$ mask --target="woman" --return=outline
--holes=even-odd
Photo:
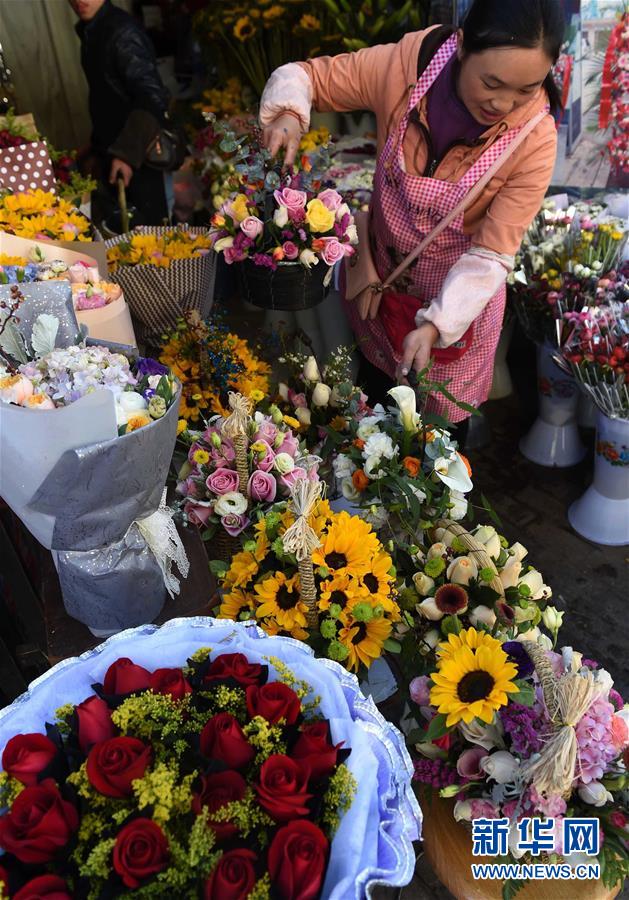
[[[501,328],[506,294],[505,283],[524,233],[538,211],[552,175],[556,152],[556,127],[549,110],[560,105],[551,70],[561,48],[564,23],[560,0],[474,0],[461,30],[442,25],[405,36],[398,44],[372,47],[353,53],[285,65],[273,72],[262,97],[260,116],[267,146],[273,154],[285,147],[287,164],[293,162],[301,134],[308,128],[311,104],[319,111],[370,109],[377,115],[378,158],[369,223],[371,253],[379,281],[383,282],[421,241],[468,196],[473,201],[405,272],[393,289],[418,299],[403,300],[368,289],[356,302],[344,301],[361,350],[377,377],[367,379],[367,389],[376,384],[382,394],[387,376],[404,380],[412,367],[420,372],[434,355],[431,379],[447,383],[457,399],[477,407],[487,398],[492,379],[493,359]],[[456,423],[467,417],[466,411],[440,397],[432,396],[430,406]],[[497,169],[479,195],[474,198],[474,186],[493,169]]]

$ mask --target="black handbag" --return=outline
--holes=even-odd
[[[187,152],[187,141],[183,130],[169,122],[164,126],[162,126],[147,148],[144,163],[150,167],[162,171],[176,171],[183,165]]]

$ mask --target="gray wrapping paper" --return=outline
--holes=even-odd
[[[60,322],[55,342],[55,347],[64,348],[76,344],[80,329],[74,309],[70,281],[58,281],[24,283],[17,285],[25,298],[19,309],[18,315],[20,320],[19,329],[25,340],[30,344],[33,325],[38,316],[45,313],[55,316]],[[9,301],[11,285],[0,285],[0,300]]]

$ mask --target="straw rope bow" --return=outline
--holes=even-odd
[[[248,429],[252,408],[252,401],[248,398],[239,393],[229,392],[228,397],[229,406],[232,412],[224,422],[221,429],[222,434],[231,440],[234,446],[236,467],[239,478],[239,490],[246,498],[249,476],[249,471],[247,458],[248,444]]]
[[[282,541],[285,552],[294,554],[297,560],[300,579],[300,595],[307,607],[307,623],[309,628],[316,628],[318,624],[318,617],[316,605],[317,595],[312,558],[312,552],[321,545],[319,539],[308,521],[316,502],[321,498],[322,482],[301,478],[296,481],[291,492],[291,506],[297,520],[285,532]]]
[[[523,645],[535,667],[542,688],[545,704],[553,726],[553,731],[538,757],[529,761],[521,770],[526,781],[533,782],[538,792],[547,796],[560,794],[565,800],[570,796],[578,765],[578,747],[576,727],[591,705],[597,693],[596,683],[591,672],[584,673],[568,672],[557,678],[543,649],[534,642],[524,640]]]

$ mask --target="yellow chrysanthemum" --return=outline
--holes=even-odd
[[[308,625],[306,620],[307,606],[301,599],[299,589],[299,575],[294,575],[288,579],[284,572],[276,572],[253,587],[258,597],[259,604],[256,610],[256,618],[273,618],[283,630],[290,632],[296,627],[303,629]]]
[[[374,660],[379,658],[382,654],[384,642],[388,639],[391,633],[392,626],[390,621],[382,617],[372,619],[368,622],[353,622],[339,631],[338,640],[348,649],[348,657],[345,663],[346,667],[353,671],[357,671],[361,664],[368,668]]]
[[[138,413],[130,416],[126,424],[125,433],[130,433],[148,425],[152,422],[151,417],[143,413]]]
[[[517,693],[520,689],[511,681],[517,676],[517,666],[509,661],[499,642],[492,639],[494,646],[483,640],[479,640],[475,629],[469,629],[459,634],[460,644],[448,642],[446,650],[439,658],[436,671],[431,676],[434,685],[430,693],[430,700],[440,713],[446,715],[446,724],[449,728],[461,721],[470,724],[476,717],[489,724],[497,710],[508,703],[508,694]]]
[[[369,525],[362,519],[350,516],[347,512],[341,512],[335,519],[333,523],[322,537],[322,545],[313,552],[313,562],[315,567],[324,567],[338,575],[348,573],[358,576],[368,573],[373,558],[382,547]]]
[[[299,430],[301,423],[297,419],[292,417],[288,415],[284,415],[283,419],[284,423],[294,430]]]
[[[206,450],[202,449],[197,449],[193,454],[193,461],[198,465],[205,465],[209,462],[210,458],[210,454]]]

